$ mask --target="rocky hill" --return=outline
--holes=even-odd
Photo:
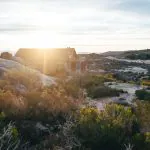
[[[115,56],[113,57],[119,56],[125,53],[125,51],[110,51],[102,53],[101,54],[101,55],[106,57],[111,56]]]
[[[145,60],[150,60],[150,49],[146,49],[144,50],[130,51],[125,52],[122,56],[121,54],[121,56],[127,59],[138,60],[136,59]]]
[[[79,57],[86,57],[88,59],[98,59],[102,57],[106,57],[110,56],[118,58],[122,58],[135,60],[139,59],[144,60],[150,60],[150,49],[145,49],[141,50],[136,50],[120,51],[110,51],[102,53],[97,54],[99,53],[82,54],[79,54]]]

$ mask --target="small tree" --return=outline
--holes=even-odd
[[[0,57],[4,59],[8,59],[8,60],[12,59],[12,54],[8,52],[2,52]]]

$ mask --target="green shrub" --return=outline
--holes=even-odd
[[[87,90],[88,96],[92,97],[93,98],[109,97],[110,95],[110,97],[113,96],[119,96],[121,92],[122,94],[123,91],[122,90],[118,90],[103,86],[98,86],[96,87],[91,87]]]
[[[136,94],[136,95],[139,100],[143,100],[150,101],[150,92],[149,92],[145,90],[137,90],[135,94]]]
[[[80,98],[81,87],[80,86],[78,82],[80,82],[76,79],[72,79],[68,81],[63,81],[59,82],[58,87],[57,86],[58,90],[64,90],[62,91],[66,93],[66,95],[76,98]]]
[[[103,85],[104,82],[110,82],[114,80],[111,74],[107,74],[105,75],[88,75],[82,76],[80,77],[80,81],[81,87],[85,88],[86,89],[90,88],[90,87]]]
[[[104,111],[100,112],[96,109],[94,108],[85,108],[81,109],[78,118],[77,124],[75,128],[75,132],[77,136],[85,147],[96,150],[102,149],[105,150],[111,150],[113,149],[118,150],[122,149],[124,145],[128,140],[133,133],[133,126],[136,121],[136,117],[135,116],[132,112],[130,108],[126,108],[122,106],[112,104],[114,105],[106,105],[106,107]]]
[[[75,84],[76,85],[80,87],[80,88],[84,88],[87,89],[91,87],[92,86],[97,86],[101,85],[105,82],[108,82],[113,81],[113,78],[111,74],[107,74],[102,76],[103,75],[93,75],[85,74],[87,75],[82,75],[76,76],[69,80],[67,83],[71,83],[73,85]]]
[[[90,75],[92,76],[88,75],[90,76],[81,77],[81,84],[83,88],[87,89],[93,86],[97,86],[103,84],[105,82],[105,78],[101,76],[94,76]]]
[[[123,91],[121,91],[109,88],[104,86],[104,82],[112,81],[113,79],[112,75],[111,74],[107,74],[103,76],[99,75],[90,75],[76,76],[68,81],[61,82],[61,86],[63,86],[63,87],[66,92],[66,94],[74,97],[77,98],[81,97],[82,93],[83,93],[83,89],[86,89],[89,96],[93,98],[105,97],[110,96],[119,96],[119,93]]]

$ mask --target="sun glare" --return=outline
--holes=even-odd
[[[42,32],[35,34],[35,41],[34,41],[37,46],[40,47],[57,47],[58,44],[59,46],[59,38],[54,34],[50,32],[51,33],[45,32]]]
[[[29,34],[31,33],[28,33],[24,38],[28,40],[24,40],[22,44],[22,39],[18,42],[20,42],[20,45],[22,45],[26,47],[33,47],[42,48],[55,47],[59,47],[60,43],[59,36],[51,32],[47,32],[45,31],[39,32],[40,31]],[[28,39],[26,38],[27,36],[28,38]]]

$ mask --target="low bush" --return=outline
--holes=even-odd
[[[24,114],[26,110],[27,106],[26,108],[25,98],[24,100],[23,96],[19,96],[14,93],[10,91],[6,91],[0,90],[0,111],[2,111],[8,116],[16,116],[20,117],[19,116]]]
[[[85,88],[86,89],[90,88],[90,87],[103,85],[104,82],[110,82],[114,80],[112,75],[111,74],[107,74],[105,75],[91,75],[81,76],[80,78],[81,82],[80,80],[81,87]]]
[[[93,98],[97,98],[111,96],[118,96],[120,92],[122,92],[124,91],[112,89],[104,86],[104,82],[112,81],[113,79],[112,75],[111,74],[107,74],[103,76],[99,75],[89,75],[75,76],[74,78],[67,81],[61,82],[61,86],[63,87],[66,92],[66,94],[72,96],[76,98],[83,96],[83,90],[84,88],[87,92],[88,96],[92,97]]]
[[[105,82],[110,82],[114,80],[112,75],[111,74],[101,75],[93,75],[85,74],[87,75],[82,75],[76,76],[69,80],[67,83],[69,83],[73,85],[75,84],[76,85],[80,87],[81,88],[87,89],[91,87],[92,86],[97,86],[101,85]]]
[[[141,84],[146,86],[150,86],[150,80],[143,80],[141,83]]]
[[[64,116],[64,117],[68,114],[72,112],[77,106],[79,102],[80,104],[79,100],[75,99],[72,98],[63,93],[63,90],[59,92],[57,88],[49,88],[51,89],[46,89],[42,91],[38,92],[29,92],[24,95],[25,101],[26,99],[28,110],[27,108],[28,116],[27,114],[28,118],[36,119],[34,118],[40,118],[40,120],[44,120],[51,121],[54,119],[56,121],[60,119]],[[61,118],[56,118],[59,117]]]
[[[80,100],[76,99],[72,99],[74,98],[67,96],[63,91],[57,91],[57,88],[45,89],[41,91],[31,91],[26,93],[21,96],[22,95],[15,95],[17,94],[10,92],[12,91],[0,91],[0,110],[4,112],[8,117],[15,117],[19,118],[19,116],[22,118],[31,119],[35,120],[35,119],[48,121],[48,118],[52,120],[53,119],[57,120],[58,118],[55,116],[65,116],[75,109],[77,109],[76,108],[80,102]]]
[[[136,95],[139,100],[143,100],[150,101],[150,92],[145,90],[137,90],[135,94],[136,94]]]
[[[2,52],[0,56],[0,58],[11,60],[12,58],[12,54],[8,52]]]
[[[122,90],[118,90],[107,87],[103,85],[104,86],[91,87],[87,90],[88,96],[92,97],[93,98],[109,97],[110,95],[110,97],[113,96],[119,96],[121,92],[122,93],[124,92]]]
[[[81,89],[78,79],[72,79],[68,81],[60,81],[58,85],[59,90],[61,87],[61,90],[67,94],[65,95],[68,95],[75,98],[80,98],[81,96],[82,89]]]
[[[133,130],[134,125],[137,121],[135,116],[132,112],[130,108],[126,108],[122,106],[113,104],[111,105],[106,105],[105,110],[101,112],[94,108],[85,108],[81,109],[79,115],[77,119],[77,123],[75,129],[75,133],[80,140],[82,144],[83,145],[87,148],[95,150],[103,149],[104,150],[110,150],[114,149],[116,150],[125,149],[124,144],[127,144],[131,138],[134,133],[134,128]]]

